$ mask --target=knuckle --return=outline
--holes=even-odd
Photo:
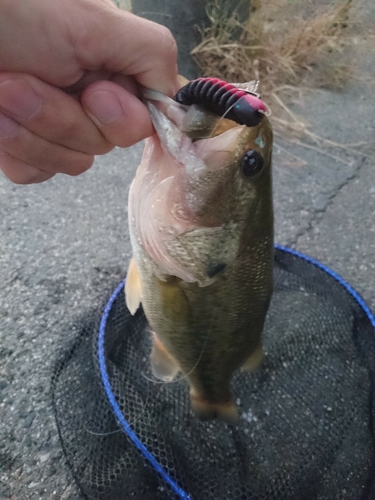
[[[170,62],[174,62],[177,58],[178,51],[177,44],[170,30],[162,25],[163,42],[163,46],[164,50],[166,56]]]
[[[4,150],[0,148],[0,170],[1,168],[1,164],[5,162],[7,157],[8,159],[10,156],[10,154]]]
[[[115,146],[111,144],[109,140],[103,137],[103,141],[98,141],[98,143],[94,145],[93,149],[92,154],[97,155],[103,155],[111,151]]]
[[[77,159],[76,163],[75,163],[73,168],[68,172],[67,171],[68,175],[73,176],[77,176],[83,173],[89,169],[92,165],[94,161],[94,156],[92,155],[84,154],[86,155],[81,154],[79,159]]]
[[[9,142],[16,138],[18,138],[23,130],[23,128],[15,121],[13,119],[2,113],[0,113],[0,143],[4,145]]]
[[[0,159],[0,169],[3,173],[11,182],[15,184],[22,185],[30,184],[40,182],[52,176],[53,175],[46,175],[46,173],[36,168],[24,163],[19,161],[10,156],[6,159]]]
[[[98,154],[104,154],[110,151],[113,147],[99,130],[90,134],[86,131],[85,135],[84,133],[85,127],[80,123],[75,120],[68,120],[61,131],[57,142],[66,146],[90,155]]]
[[[72,140],[76,140],[80,135],[81,131],[81,127],[77,120],[71,119],[67,120],[66,120],[64,124],[61,128],[59,132],[59,142],[68,144],[72,142]]]
[[[46,180],[50,179],[55,174],[50,174],[40,170],[32,173],[29,173],[29,175],[25,176],[21,179],[21,182],[17,182],[17,184],[32,184],[44,182]]]

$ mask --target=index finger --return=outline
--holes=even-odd
[[[120,73],[126,75],[131,75],[143,86],[157,90],[168,96],[173,97],[179,88],[177,65],[177,45],[171,33],[166,27],[124,11],[117,9],[108,9],[106,16],[100,17],[100,23],[96,23],[97,19],[91,20],[97,24],[93,30],[93,23],[87,23],[78,30],[73,28],[71,35],[75,40],[74,46],[79,52],[79,58],[83,67],[108,71],[112,73]],[[90,50],[82,50],[86,47],[90,47]]]
[[[0,111],[13,119],[21,125],[38,136],[52,143],[58,144],[74,150],[89,154],[103,154],[111,150],[114,146],[105,138],[85,112],[80,103],[64,92],[30,75],[18,73],[0,73]]]

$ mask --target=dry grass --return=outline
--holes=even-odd
[[[132,5],[131,0],[113,0],[116,5],[120,8],[127,11],[131,11],[132,7]]]
[[[229,10],[223,7],[223,2],[213,1],[207,9],[211,25],[202,32],[202,42],[193,50],[192,54],[205,76],[217,76],[232,82],[259,80],[262,97],[271,107],[273,114],[273,124],[276,132],[288,130],[296,135],[311,134],[306,124],[291,113],[286,103],[292,97],[297,98],[297,88],[303,86],[317,86],[337,89],[342,87],[355,71],[352,61],[348,60],[353,35],[356,27],[357,11],[350,0],[338,0],[334,3],[321,0],[253,0],[250,18],[247,23],[241,25],[233,14],[229,15]]]

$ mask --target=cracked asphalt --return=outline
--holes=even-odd
[[[333,142],[342,144],[344,148],[322,148],[318,145],[310,142],[306,144],[310,149],[275,138],[274,173],[275,226],[276,241],[308,254],[331,267],[353,286],[375,311],[375,183],[375,102],[371,97],[373,84],[357,84],[341,93],[319,90],[309,91],[302,104],[293,106],[293,111],[307,119],[319,135]],[[303,166],[296,165],[296,157],[306,162]],[[352,144],[362,144],[355,148]]]
[[[127,150],[116,149],[103,157],[98,157],[93,168],[78,178],[58,176],[40,185],[14,186],[4,178],[0,177],[0,278],[1,282],[0,307],[0,499],[32,500],[43,499],[77,500],[81,498],[63,456],[52,412],[50,392],[51,373],[60,348],[75,336],[69,328],[78,318],[101,306],[103,300],[125,274],[130,252],[127,224],[126,204],[128,188],[140,158],[143,146],[139,144]],[[304,252],[326,264],[340,274],[363,296],[375,312],[375,104],[373,83],[369,80],[354,83],[342,92],[311,90],[305,91],[303,101],[292,106],[293,112],[307,120],[316,134],[343,145],[348,149],[333,147],[323,152],[321,146],[310,141],[303,147],[280,137],[275,137],[274,158],[274,188],[276,241]],[[364,50],[362,64],[371,66],[375,60]]]

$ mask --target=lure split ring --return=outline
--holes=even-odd
[[[251,127],[258,125],[267,111],[266,106],[263,101],[253,94],[240,89],[233,85],[217,78],[201,78],[191,81],[179,90],[174,98],[178,103],[189,106],[195,104],[203,106],[207,110],[246,126]]]

